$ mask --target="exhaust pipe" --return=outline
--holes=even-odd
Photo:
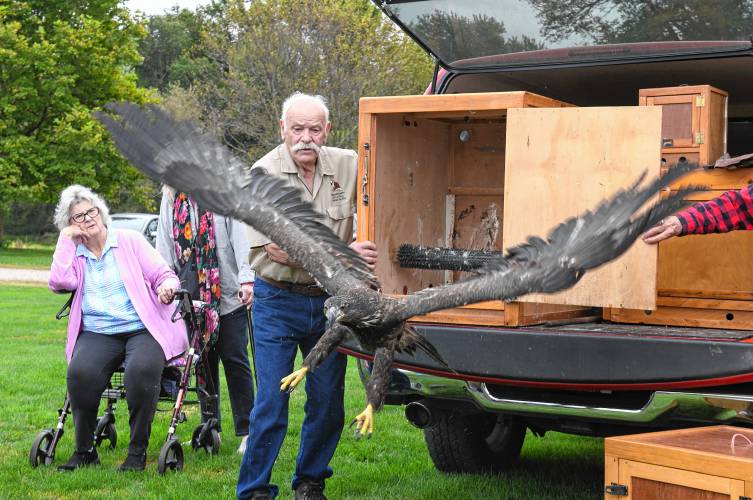
[[[424,429],[434,424],[434,417],[431,408],[424,402],[416,401],[408,404],[405,408],[405,417],[412,425],[420,429]]]

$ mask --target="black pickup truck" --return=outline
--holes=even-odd
[[[439,349],[454,373],[423,355],[397,355],[386,404],[405,405],[406,418],[424,431],[428,449],[438,470],[449,472],[499,471],[518,457],[528,427],[537,435],[552,431],[601,436],[650,430],[724,423],[753,424],[753,336],[749,314],[753,311],[753,273],[749,267],[752,234],[737,233],[738,248],[717,242],[716,274],[737,273],[736,290],[707,287],[701,292],[658,287],[657,304],[674,313],[664,316],[650,309],[623,316],[598,307],[580,316],[515,327],[416,320],[413,325]],[[638,106],[639,90],[703,85],[723,90],[728,96],[716,134],[723,134],[723,152],[736,157],[753,151],[753,3],[746,1],[702,2],[501,0],[496,2],[374,0],[378,7],[429,53],[438,66],[427,94],[527,91],[576,106]],[[368,379],[370,354],[353,341],[340,350],[358,358],[362,380]],[[662,124],[662,154],[672,148],[672,123],[666,110]],[[753,181],[753,174],[740,167],[734,174],[740,187]],[[686,266],[708,266],[708,252],[699,252],[699,261],[686,261]],[[680,238],[703,240],[717,235]]]

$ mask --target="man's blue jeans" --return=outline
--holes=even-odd
[[[249,498],[254,490],[267,490],[273,495],[277,494],[279,487],[269,484],[272,469],[286,434],[288,423],[288,394],[279,392],[280,380],[293,371],[296,353],[299,347],[305,357],[323,334],[325,328],[324,305],[327,295],[311,297],[273,287],[257,277],[254,289],[253,322],[257,376],[257,393],[250,419],[248,444],[241,465],[237,489],[238,498]],[[333,474],[329,464],[336,448],[344,425],[344,384],[346,361],[345,355],[334,352],[319,367],[307,374],[305,385],[307,400],[304,407],[305,415],[301,432],[300,444],[292,486],[294,490],[302,480],[323,481]]]

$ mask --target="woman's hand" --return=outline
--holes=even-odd
[[[239,297],[243,305],[245,305],[247,309],[252,307],[253,301],[253,289],[254,283],[253,282],[249,283],[242,283],[239,292]]]
[[[176,290],[174,286],[162,284],[157,289],[157,294],[160,301],[164,304],[170,304],[173,300]]]
[[[77,245],[81,243],[86,244],[89,236],[88,232],[75,223],[64,228],[61,232],[61,236],[65,237],[73,241]]]

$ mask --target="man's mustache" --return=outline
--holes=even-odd
[[[296,152],[304,150],[310,150],[314,151],[318,155],[320,152],[320,146],[313,142],[307,143],[299,142],[292,146],[291,151],[295,153]]]

